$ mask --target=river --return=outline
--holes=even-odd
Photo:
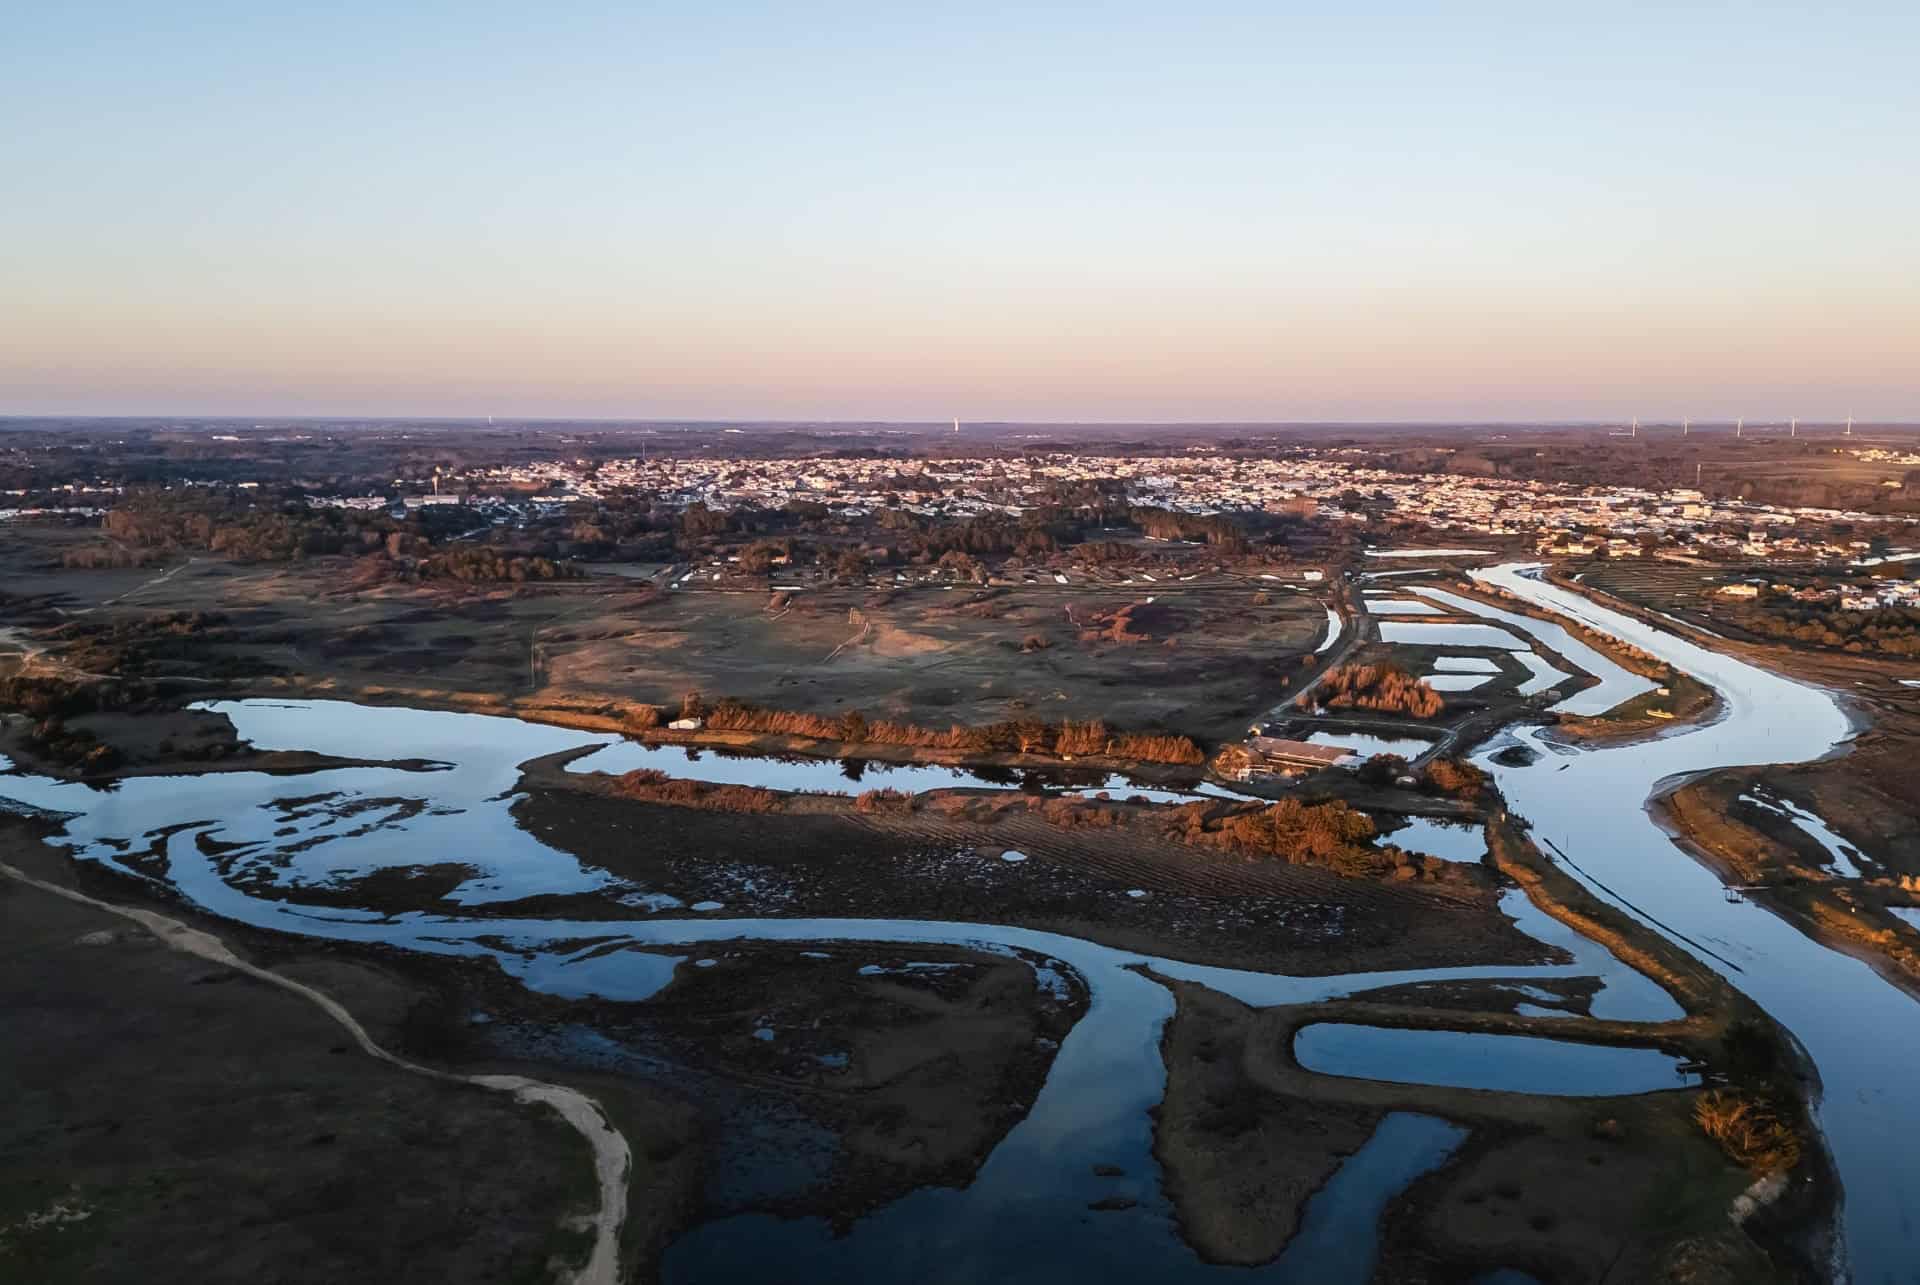
[[[485,716],[316,702],[243,701],[214,704],[255,745],[363,757],[368,751],[440,763],[434,771],[362,766],[283,776],[246,772],[128,779],[107,790],[16,774],[0,777],[0,796],[70,815],[61,842],[78,858],[167,883],[210,913],[275,931],[490,959],[535,990],[641,1002],[670,983],[688,948],[724,940],[940,943],[1015,953],[1078,973],[1089,991],[1089,1011],[1064,1040],[1031,1111],[1002,1139],[968,1188],[921,1191],[858,1222],[854,1235],[823,1239],[823,1225],[786,1219],[782,1236],[764,1241],[762,1265],[787,1252],[855,1277],[869,1264],[933,1280],[1052,1280],[1068,1270],[1144,1282],[1216,1275],[1178,1241],[1151,1155],[1151,1112],[1165,1085],[1158,1036],[1173,1007],[1168,990],[1129,966],[1142,963],[1257,1005],[1309,1002],[1414,980],[1601,976],[1594,1015],[1652,1022],[1678,1015],[1666,993],[1511,893],[1504,904],[1525,931],[1573,953],[1573,963],[1526,968],[1470,967],[1296,978],[1154,958],[1056,934],[996,924],[756,917],[750,903],[709,914],[581,863],[520,829],[509,814],[521,762],[565,750],[609,746],[618,738]],[[1850,732],[1830,695],[1712,653],[1504,566],[1477,577],[1652,652],[1721,691],[1725,717],[1628,746],[1566,748],[1532,728],[1513,734],[1540,752],[1532,766],[1511,767],[1483,754],[1512,807],[1599,883],[1658,915],[1664,927],[1777,1017],[1804,1044],[1826,1083],[1819,1114],[1847,1189],[1843,1243],[1861,1285],[1920,1281],[1913,1211],[1920,1188],[1920,1152],[1907,1141],[1919,1116],[1920,1018],[1911,1000],[1857,961],[1823,947],[1756,906],[1726,903],[1715,875],[1680,852],[1645,810],[1665,779],[1723,765],[1818,758]],[[449,898],[476,914],[383,913],[302,902],[301,890],[429,861],[461,865],[466,876]],[[629,919],[561,921],[512,915],[516,899],[546,892],[597,893],[634,909]],[[1086,1204],[1115,1190],[1093,1180],[1093,1165],[1119,1162],[1137,1207],[1088,1220]],[[735,1238],[709,1231],[690,1240],[678,1261],[685,1272],[735,1252]],[[1423,1169],[1403,1161],[1367,1167],[1402,1186]],[[1420,1165],[1445,1157],[1445,1138],[1429,1130]],[[1357,1207],[1375,1209],[1395,1188],[1367,1191]],[[1302,1264],[1283,1255],[1272,1278],[1289,1280]]]
[[[1714,968],[1793,1033],[1818,1068],[1824,1091],[1816,1110],[1845,1188],[1841,1240],[1852,1279],[1860,1285],[1920,1283],[1920,1054],[1920,1007],[1859,959],[1823,946],[1774,914],[1750,902],[1728,902],[1717,874],[1682,851],[1648,811],[1649,799],[1678,778],[1721,767],[1806,761],[1824,756],[1852,734],[1849,721],[1832,694],[1712,651],[1536,578],[1529,566],[1505,565],[1472,574],[1473,578],[1641,648],[1718,690],[1725,713],[1716,720],[1617,748],[1556,746],[1539,728],[1515,733],[1539,753],[1531,766],[1507,766],[1494,757],[1501,742],[1489,746],[1478,761],[1495,776],[1512,812],[1525,817],[1594,883],[1657,918],[1654,926]]]
[[[1204,966],[1011,925],[896,920],[757,918],[750,903],[710,915],[586,865],[518,828],[510,814],[521,761],[610,742],[606,736],[476,715],[303,701],[246,701],[214,704],[255,745],[430,760],[437,768],[351,767],[280,776],[251,772],[128,778],[107,789],[19,774],[0,776],[0,797],[67,815],[61,842],[78,858],[165,883],[211,914],[268,930],[489,960],[536,991],[642,1003],[670,983],[698,946],[733,940],[839,943],[834,949],[937,942],[1023,956],[1041,973],[1071,971],[1087,986],[1089,1009],[1062,1042],[1031,1110],[994,1148],[968,1187],[923,1189],[858,1221],[851,1235],[833,1236],[823,1221],[745,1217],[697,1227],[667,1257],[668,1279],[695,1279],[806,1262],[846,1279],[1057,1281],[1064,1272],[1146,1283],[1250,1274],[1201,1262],[1178,1236],[1152,1153],[1152,1112],[1165,1090],[1160,1031],[1174,1010],[1172,993],[1137,967],[1211,987],[1255,1006],[1306,1003],[1414,981],[1503,979],[1524,995],[1530,979],[1599,976],[1595,1016],[1657,1022],[1680,1014],[1662,989],[1509,891],[1502,905],[1524,931],[1571,954],[1571,962],[1530,967],[1484,966],[1304,977]],[[1451,1152],[1462,1131],[1426,1117],[1391,1117],[1306,1210],[1295,1247],[1257,1275],[1277,1281],[1363,1282],[1372,1269],[1372,1223],[1388,1199]],[[448,897],[469,914],[385,913],[302,900],[302,892],[339,888],[370,872],[425,863],[458,864],[466,877]],[[558,890],[603,896],[635,909],[630,918],[573,920],[521,917],[512,904],[528,894]],[[1088,1204],[1118,1196],[1138,1203],[1089,1217]],[[1328,1243],[1347,1246],[1337,1264],[1322,1251]],[[1119,1166],[1123,1179],[1096,1174],[1096,1166]],[[1446,845],[1471,842],[1449,830]]]

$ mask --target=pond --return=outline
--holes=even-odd
[[[1432,668],[1438,672],[1480,673],[1489,675],[1501,672],[1501,668],[1497,661],[1488,657],[1443,655],[1433,658]]]
[[[1077,771],[1070,765],[1044,769],[972,769],[936,764],[894,764],[881,761],[747,755],[681,745],[655,745],[619,740],[567,764],[567,772],[620,774],[637,769],[654,769],[674,777],[718,784],[757,786],[775,790],[854,795],[869,789],[890,788],[911,793],[950,788],[1023,788],[1033,792],[1106,791],[1118,798],[1142,797],[1154,803],[1182,803],[1201,796],[1236,797],[1229,791],[1206,781],[1181,789],[1139,785],[1124,776],[1100,771]]]
[[[1411,758],[1425,752],[1433,746],[1434,740],[1420,737],[1393,737],[1336,729],[1314,731],[1301,738],[1307,744],[1345,747],[1364,757],[1382,754],[1393,754]]]
[[[1597,684],[1560,702],[1555,708],[1581,716],[1596,716],[1658,687],[1657,681],[1624,668],[1558,623],[1488,605],[1461,595],[1437,589],[1428,592],[1434,600],[1452,605],[1463,612],[1499,622],[1536,639],[1547,648],[1599,680]],[[1542,682],[1536,691],[1553,686],[1555,682]],[[1540,669],[1535,669],[1537,677],[1544,677]]]
[[[1552,688],[1574,676],[1560,670],[1532,651],[1511,653],[1529,672],[1529,678],[1516,689],[1516,694],[1527,697]],[[1571,697],[1569,702],[1562,702],[1555,707],[1562,708],[1571,702]]]
[[[1446,1087],[1559,1096],[1617,1096],[1699,1085],[1699,1075],[1681,1071],[1681,1059],[1658,1050],[1585,1043],[1538,1037],[1445,1030],[1399,1028],[1340,1023],[1312,1023],[1296,1032],[1293,1049],[1296,1061],[1307,1070],[1337,1076]]]
[[[1460,862],[1478,862],[1484,857],[1487,848],[1484,829],[1480,824],[1445,821],[1423,817],[1412,817],[1406,825],[1382,836],[1383,840],[1406,849]]]
[[[1525,640],[1493,625],[1453,621],[1387,621],[1380,622],[1378,626],[1382,642],[1420,646],[1488,648],[1512,651],[1526,651],[1530,646]]]
[[[1327,629],[1326,635],[1315,649],[1315,654],[1322,654],[1331,649],[1340,639],[1342,628],[1342,621],[1337,611],[1330,607],[1325,609]]]

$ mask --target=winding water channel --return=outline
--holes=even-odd
[[[1831,694],[1711,651],[1532,576],[1527,567],[1508,565],[1473,573],[1474,578],[1637,646],[1718,690],[1725,710],[1719,720],[1620,748],[1575,749],[1555,744],[1537,727],[1514,734],[1539,752],[1530,766],[1507,766],[1490,745],[1479,762],[1494,774],[1510,808],[1572,859],[1596,892],[1658,918],[1654,926],[1717,970],[1791,1031],[1814,1061],[1824,1085],[1818,1114],[1845,1188],[1842,1237],[1853,1279],[1863,1285],[1920,1281],[1920,1029],[1916,1002],[1855,957],[1825,947],[1758,905],[1726,901],[1718,875],[1682,853],[1646,809],[1649,798],[1682,778],[1719,767],[1810,760],[1824,756],[1851,735],[1850,723]]]
[[[824,1221],[743,1215],[695,1228],[666,1257],[669,1280],[762,1275],[773,1265],[802,1263],[850,1279],[1057,1281],[1063,1271],[1145,1283],[1248,1273],[1202,1263],[1177,1235],[1152,1152],[1152,1114],[1166,1087],[1159,1033],[1173,1011],[1173,995],[1138,966],[1261,1006],[1307,1003],[1404,983],[1499,978],[1524,994],[1531,979],[1599,977],[1595,1016],[1654,1022],[1681,1015],[1667,993],[1511,891],[1502,905],[1524,931],[1570,955],[1570,963],[1525,967],[1471,967],[1300,977],[1190,964],[1042,931],[1004,925],[848,918],[740,918],[752,905],[729,906],[725,918],[587,866],[519,828],[509,813],[521,762],[560,751],[609,745],[617,738],[484,716],[317,701],[213,703],[256,746],[359,756],[371,747],[436,768],[352,767],[281,776],[250,772],[129,778],[108,789],[23,775],[0,776],[0,797],[69,816],[61,839],[76,857],[167,884],[210,913],[267,930],[491,960],[533,990],[641,1003],[668,985],[696,947],[733,940],[892,945],[938,943],[1021,955],[1045,970],[1071,970],[1085,982],[1090,1007],[1063,1041],[1031,1110],[997,1145],[967,1188],[925,1188],[859,1221],[852,1234],[835,1238]],[[1305,1212],[1295,1247],[1258,1274],[1277,1281],[1363,1282],[1372,1270],[1373,1219],[1405,1184],[1444,1161],[1464,1134],[1443,1120],[1392,1116]],[[456,863],[465,877],[446,897],[474,914],[387,913],[320,903],[313,895],[385,869]],[[636,910],[630,918],[569,920],[515,915],[512,904],[532,894],[594,893]],[[1435,827],[1432,837],[1470,857],[1471,834]],[[1091,1216],[1088,1205],[1117,1196],[1137,1204]],[[1124,1179],[1097,1175],[1095,1166],[1119,1166]],[[1334,1258],[1317,1258],[1329,1243],[1347,1246]]]
[[[1151,1114],[1166,1085],[1158,1037],[1174,1006],[1169,990],[1136,967],[1206,985],[1254,1006],[1305,1003],[1413,981],[1600,977],[1594,1016],[1652,1022],[1680,1015],[1669,995],[1513,893],[1502,904],[1526,932],[1571,954],[1571,964],[1297,977],[1189,964],[1016,926],[925,921],[763,918],[747,903],[708,912],[584,864],[518,828],[509,814],[521,762],[565,750],[615,745],[619,738],[485,716],[316,702],[242,701],[215,704],[256,747],[432,760],[439,768],[355,767],[280,776],[246,772],[127,779],[109,790],[21,775],[0,776],[0,796],[70,816],[60,841],[78,858],[167,883],[210,913],[265,929],[446,955],[488,957],[536,991],[642,1002],[670,983],[692,947],[726,940],[965,945],[1071,969],[1086,983],[1090,1008],[1064,1039],[1037,1100],[964,1189],[923,1189],[863,1219],[844,1237],[811,1220],[727,1220],[697,1229],[668,1253],[668,1279],[692,1279],[784,1261],[854,1278],[1037,1281],[1073,1276],[1159,1282],[1249,1272],[1203,1265],[1176,1236],[1151,1153]],[[1822,947],[1758,907],[1724,902],[1716,877],[1678,851],[1644,809],[1664,778],[1730,764],[1817,758],[1849,732],[1830,696],[1706,651],[1503,566],[1478,577],[1632,642],[1720,689],[1727,713],[1719,722],[1628,747],[1569,750],[1530,730],[1516,734],[1540,752],[1534,765],[1511,768],[1483,755],[1515,810],[1614,894],[1647,909],[1795,1032],[1819,1067],[1827,1089],[1820,1113],[1847,1188],[1846,1241],[1859,1282],[1920,1281],[1916,1233],[1907,1216],[1920,1192],[1920,1154],[1906,1141],[1920,1117],[1920,1012],[1863,964]],[[1421,1117],[1389,1117],[1371,1142],[1308,1209],[1294,1248],[1256,1275],[1278,1280],[1365,1280],[1372,1252],[1306,1274],[1297,1246],[1365,1237],[1384,1202],[1459,1144],[1455,1127]],[[386,869],[436,863],[460,865],[464,878],[447,899],[475,913],[454,915],[344,908],[301,895]],[[515,915],[511,903],[534,894],[592,892],[633,908],[628,918],[561,920]],[[1138,1204],[1090,1219],[1088,1203],[1121,1194]],[[1094,1165],[1119,1165],[1124,1181],[1094,1175]]]

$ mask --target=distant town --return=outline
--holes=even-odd
[[[974,456],[820,455],[770,458],[764,455],[561,457],[406,472],[357,493],[329,491],[296,476],[176,476],[162,486],[298,499],[309,506],[404,516],[427,509],[463,510],[474,516],[464,535],[506,530],[641,500],[658,507],[728,513],[808,508],[834,519],[858,523],[891,511],[939,523],[990,517],[1014,520],[1077,510],[1082,516],[1115,504],[1199,517],[1282,518],[1350,531],[1361,541],[1383,521],[1512,551],[1525,548],[1545,556],[1692,559],[1718,564],[1831,563],[1860,568],[1920,558],[1915,515],[1709,496],[1706,490],[1510,479],[1387,466],[1392,447],[1293,448],[1273,458],[1198,446],[1160,454],[1001,452]],[[96,519],[122,499],[130,484],[95,474],[0,489],[0,521]],[[1920,588],[1910,579],[1887,579],[1849,589],[1833,585],[1792,587],[1798,602],[1834,602],[1849,610],[1920,604]],[[1862,446],[1843,451],[1851,460],[1898,469],[1920,466],[1920,452]],[[1891,475],[1876,483],[1887,494],[1905,491],[1905,478]],[[1728,597],[1756,597],[1757,583],[1725,586]]]

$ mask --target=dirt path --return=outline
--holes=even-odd
[[[94,606],[72,613],[76,615],[85,615],[121,603],[150,588],[166,582],[182,571],[199,561],[198,557],[189,557],[185,562],[145,581],[117,597],[100,602]]]
[[[1254,717],[1261,725],[1271,721],[1282,721],[1293,712],[1297,701],[1313,692],[1332,670],[1346,663],[1348,657],[1361,646],[1370,641],[1374,633],[1372,616],[1366,609],[1364,596],[1357,592],[1351,595],[1349,611],[1343,613],[1329,600],[1326,605],[1340,614],[1343,637],[1336,635],[1339,641],[1326,652],[1310,653],[1315,663],[1310,676],[1275,705]]]
[[[436,1070],[398,1057],[374,1042],[357,1019],[333,998],[320,991],[239,958],[219,938],[152,911],[109,903],[30,875],[8,863],[0,861],[0,875],[41,890],[138,923],[168,947],[230,968],[294,993],[314,1003],[344,1028],[365,1054],[397,1068],[440,1081],[469,1084],[511,1094],[517,1102],[543,1104],[557,1113],[583,1137],[593,1151],[601,1201],[593,1221],[594,1245],[586,1265],[568,1278],[570,1285],[617,1285],[619,1239],[626,1212],[632,1155],[626,1139],[612,1126],[596,1100],[573,1089],[514,1075],[462,1075]]]
[[[864,642],[872,634],[872,622],[865,614],[855,607],[849,611],[849,624],[858,624],[858,630],[854,635],[841,643],[823,660],[822,664],[829,663],[846,649]]]

